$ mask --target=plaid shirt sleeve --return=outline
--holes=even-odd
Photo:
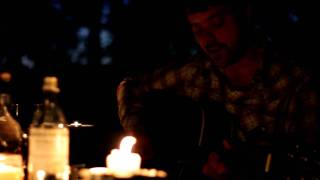
[[[282,88],[288,90],[284,90],[280,89],[285,96],[289,97],[289,102],[287,108],[287,117],[286,121],[284,125],[284,131],[288,133],[299,137],[303,140],[308,144],[313,145],[317,144],[318,119],[319,113],[317,112],[319,107],[319,101],[316,89],[316,84],[307,73],[298,67],[294,67],[289,70],[290,81],[292,81]],[[273,88],[274,89],[279,89],[281,83],[277,82]]]
[[[118,113],[121,123],[125,130],[132,131],[139,131],[143,130],[141,124],[141,115],[144,109],[142,101],[142,97],[149,92],[153,91],[157,91],[173,89],[177,94],[191,97],[192,99],[196,99],[200,97],[204,89],[203,85],[206,80],[203,75],[206,70],[200,63],[190,63],[181,67],[175,68],[165,68],[155,71],[151,74],[141,76],[137,78],[125,79],[119,84],[117,91]]]
[[[319,101],[317,93],[314,87],[313,83],[306,79],[300,84],[302,85],[298,86],[296,99],[297,103],[296,105],[297,111],[301,113],[301,122],[298,122],[297,126],[302,128],[301,129],[301,133],[307,144],[318,144],[317,140],[318,122],[317,124],[318,115]],[[289,108],[289,113],[291,113],[290,111],[294,108],[290,109]],[[299,118],[299,113],[298,116]]]

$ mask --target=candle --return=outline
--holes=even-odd
[[[133,176],[139,171],[141,164],[141,158],[139,154],[131,152],[133,146],[136,142],[136,138],[135,138],[131,136],[127,136],[122,139],[122,140],[120,144],[120,148],[118,149],[112,149],[110,154],[107,156],[106,161],[108,170],[116,177],[119,178],[129,178]]]

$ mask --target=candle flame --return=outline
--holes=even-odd
[[[119,148],[121,152],[126,153],[130,153],[132,150],[133,145],[136,143],[136,138],[132,136],[127,136],[123,138],[120,143],[120,148]]]

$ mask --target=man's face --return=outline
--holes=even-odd
[[[204,51],[206,53],[211,57],[215,64],[222,68],[226,67],[230,62],[232,57],[237,49],[239,38],[239,28],[235,18],[231,13],[229,9],[221,5],[216,6],[211,6],[205,11],[192,13],[188,15],[188,21],[190,22],[194,35],[200,46]]]

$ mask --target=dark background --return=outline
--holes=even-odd
[[[191,53],[193,45],[190,35],[181,13],[181,2],[177,0],[94,0],[90,1],[80,0],[12,0],[0,2],[0,71],[10,71],[13,75],[12,95],[15,102],[20,105],[20,113],[18,119],[26,132],[32,116],[33,105],[41,102],[41,85],[44,75],[58,75],[61,91],[60,102],[69,123],[75,120],[85,123],[96,125],[92,128],[71,129],[73,145],[72,156],[72,163],[84,163],[90,166],[104,165],[104,157],[109,153],[110,149],[117,145],[122,134],[121,127],[118,122],[116,100],[116,88],[121,79],[127,75],[155,67],[166,62],[172,56],[182,60]],[[290,58],[304,66],[317,76],[315,62],[318,58],[317,51],[318,46],[315,27],[318,22],[315,3],[303,1],[270,1],[262,0],[254,2],[255,27],[266,45],[279,50],[288,54]]]

